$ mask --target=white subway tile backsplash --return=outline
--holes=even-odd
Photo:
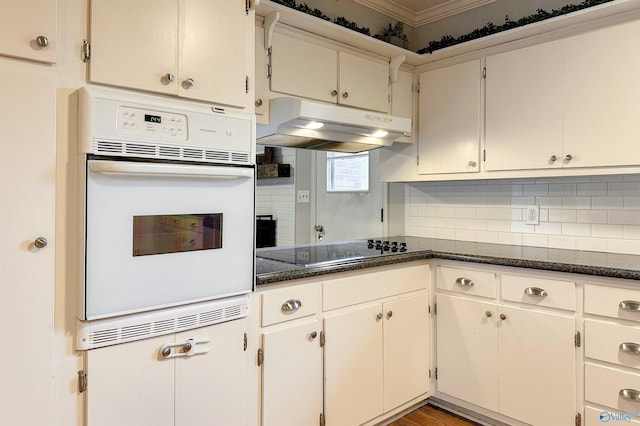
[[[407,184],[406,197],[407,206],[405,223],[407,235],[426,236],[459,240],[559,248],[627,253],[637,250],[640,243],[640,174],[619,176],[584,176],[559,178],[480,180],[464,182],[423,182]],[[530,205],[540,205],[539,225],[525,225],[525,208]]]

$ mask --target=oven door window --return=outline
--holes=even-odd
[[[139,256],[216,249],[222,248],[222,212],[212,214],[186,214],[133,216],[133,256]]]

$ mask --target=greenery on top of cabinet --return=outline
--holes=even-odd
[[[282,5],[302,12],[336,24],[357,32],[371,36],[370,29],[366,27],[360,27],[354,22],[350,21],[343,17],[338,17],[333,20],[318,9],[309,7],[306,3],[298,3],[294,0],[273,0],[274,2]]]

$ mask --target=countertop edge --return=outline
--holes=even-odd
[[[387,257],[359,259],[328,265],[270,272],[256,275],[256,286],[331,274],[415,261],[434,259],[451,260],[500,266],[506,266],[540,270],[596,276],[601,277],[640,280],[640,271],[626,269],[573,264],[557,262],[489,256],[463,254],[434,250],[425,250],[417,252],[405,253]]]

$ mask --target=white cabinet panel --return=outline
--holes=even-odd
[[[16,426],[49,425],[53,423],[54,399],[54,273],[55,235],[56,131],[55,117],[57,89],[55,71],[48,67],[0,58],[0,330],[0,335],[5,342],[12,342],[0,355],[0,424]],[[46,246],[38,249],[33,242],[39,237],[44,237],[48,242]]]
[[[318,319],[313,318],[283,329],[268,331],[263,334],[263,346],[265,357],[262,375],[262,426],[295,426],[316,424],[323,410],[322,349],[319,342],[322,325]]]
[[[454,268],[443,266],[437,266],[436,275],[437,288],[467,295],[478,296],[493,298],[496,294],[496,273],[490,272],[459,268]]]
[[[358,425],[381,414],[383,407],[383,354],[382,349],[383,339],[382,308],[381,304],[373,304],[324,318],[324,326],[327,337],[325,345],[325,413],[327,424],[334,425]]]
[[[429,305],[429,299],[427,294],[410,297],[383,304],[384,326],[383,324],[384,340],[383,356],[384,364],[384,412],[388,411],[404,403],[425,393],[429,390],[429,375],[430,361],[429,338],[430,326],[428,309]]]
[[[477,60],[434,70],[420,74],[419,117],[419,156],[418,173],[423,174],[474,172],[480,171],[480,84],[481,78],[480,61]]]
[[[573,316],[562,315],[500,305],[498,311],[507,318],[499,320],[498,343],[499,409],[500,413],[533,425],[572,424],[575,416],[576,376],[575,353],[574,341],[575,323]]]
[[[486,99],[485,103],[486,165],[487,170],[516,170],[561,167],[563,118],[562,113],[563,102],[562,95],[562,39],[492,56],[486,57]],[[556,157],[555,161],[550,160],[552,156]]]
[[[4,55],[51,63],[56,62],[57,39],[57,0],[3,0],[0,6],[0,55]],[[38,37],[46,37],[46,45],[40,46],[36,41]]]
[[[586,314],[587,313],[634,321],[640,321],[640,291],[631,289],[607,287],[597,285],[585,284],[584,309]]]
[[[391,114],[393,115],[412,119],[412,128],[409,135],[399,138],[396,142],[414,142],[417,135],[418,121],[415,112],[417,112],[417,106],[413,107],[415,102],[414,95],[413,73],[405,70],[399,70],[396,79],[391,85]]]
[[[640,369],[640,355],[636,352],[640,347],[640,328],[600,321],[590,320],[585,320],[584,324],[585,330],[585,356],[590,358],[634,368]]]
[[[572,159],[564,167],[640,165],[640,121],[637,113],[640,109],[640,78],[640,55],[637,48],[637,41],[640,36],[640,21],[637,20],[568,38],[564,42],[564,72],[563,85],[565,94],[564,111],[564,153],[572,155]]]
[[[498,411],[498,347],[496,326],[497,312],[495,303],[483,302],[461,297],[437,294],[437,362],[438,372],[437,385],[438,391],[493,411]]]
[[[575,283],[570,281],[553,280],[551,279],[505,274],[501,274],[501,281],[502,299],[505,300],[524,303],[532,305],[549,307],[563,309],[572,311],[576,311],[576,296]]]
[[[338,77],[339,104],[349,106],[372,110],[388,112],[389,108],[389,63],[365,58],[344,52],[339,52]]]
[[[270,85],[271,91],[287,94],[291,94],[317,100],[335,103],[337,99],[337,65],[338,51],[303,40],[287,36],[274,31],[271,59],[272,72]]]
[[[631,373],[615,368],[602,366],[586,362],[585,365],[585,400],[612,408],[617,411],[638,412],[638,402],[624,397],[620,395],[620,391],[627,390],[636,391],[640,391],[640,374]]]

